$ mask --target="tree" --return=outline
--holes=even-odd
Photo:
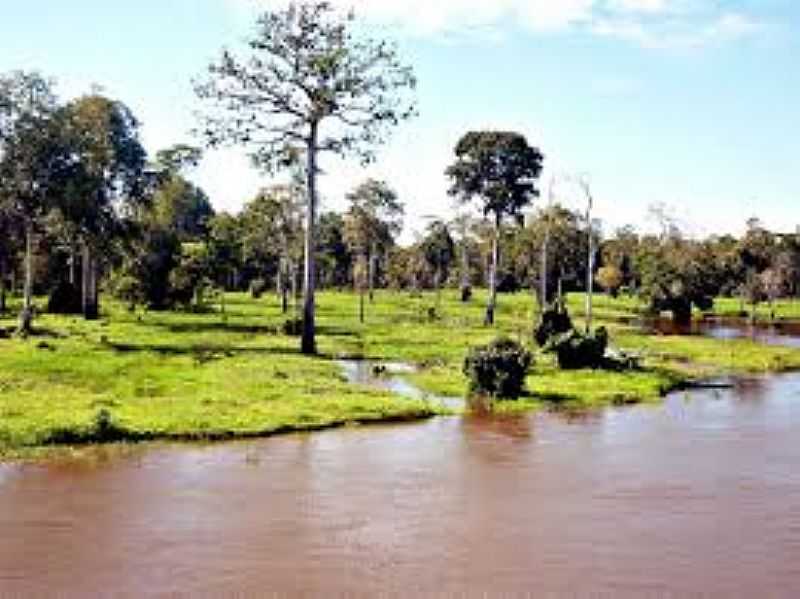
[[[713,299],[719,290],[715,288],[713,270],[714,266],[702,244],[682,239],[677,230],[671,232],[668,238],[645,237],[641,241],[637,262],[641,271],[641,283],[639,294],[647,301],[652,312],[670,311],[676,323],[683,325],[690,324],[693,305],[702,310],[710,309],[713,305]]]
[[[600,286],[613,297],[616,297],[624,279],[621,271],[617,266],[611,265],[600,267],[595,278]]]
[[[243,248],[242,243],[242,226],[236,217],[226,213],[220,213],[211,218],[208,226],[209,230],[208,238],[209,252],[216,271],[217,282],[223,291],[237,289],[239,274],[242,267]]]
[[[465,303],[471,299],[472,294],[471,283],[470,260],[470,249],[473,242],[472,230],[474,223],[472,217],[466,213],[462,213],[455,217],[451,223],[451,228],[457,232],[458,236],[458,252],[460,256],[460,271],[459,273],[461,301]]]
[[[274,274],[284,313],[288,312],[288,295],[290,291],[293,298],[297,298],[297,286],[303,250],[302,209],[298,190],[292,186],[275,186],[262,190],[256,198],[246,205],[241,217],[245,260],[256,267],[259,276],[268,278]]]
[[[441,286],[443,281],[447,279],[450,268],[455,257],[455,244],[450,233],[448,226],[445,222],[437,219],[430,223],[428,227],[428,234],[421,243],[421,251],[429,268],[433,273],[433,281],[436,294],[437,310],[440,306],[441,300]]]
[[[350,206],[344,218],[344,239],[350,249],[359,259],[357,266],[361,275],[358,279],[362,284],[358,285],[361,304],[361,320],[363,323],[363,306],[364,292],[368,287],[371,302],[374,297],[375,279],[379,256],[385,255],[402,229],[402,220],[404,209],[395,191],[390,188],[386,182],[369,179],[347,195]]]
[[[70,183],[60,207],[66,218],[76,226],[82,251],[82,302],[85,319],[96,319],[99,313],[97,252],[120,232],[120,220],[125,214],[125,209],[144,199],[147,186],[145,177],[146,153],[139,139],[138,132],[139,123],[127,106],[120,102],[94,93],[80,98],[66,106],[67,132],[71,152],[77,162],[77,170]],[[129,217],[135,211],[129,209]]]
[[[50,83],[36,72],[13,72],[0,77],[0,202],[5,212],[15,215],[21,222],[24,232],[25,277],[24,282],[24,299],[19,321],[19,332],[23,334],[30,332],[33,316],[33,301],[34,269],[33,265],[34,237],[40,220],[56,203],[58,194],[71,167],[69,154],[63,144],[63,119]]]
[[[639,246],[639,237],[632,225],[627,225],[616,230],[614,237],[604,242],[601,251],[601,259],[605,265],[616,267],[622,276],[622,284],[634,288],[637,284],[635,259]]]
[[[188,169],[196,167],[203,158],[203,153],[201,149],[187,144],[175,144],[167,148],[161,150],[156,153],[156,164],[165,174],[179,174]]]
[[[214,217],[214,210],[205,192],[184,177],[184,172],[197,165],[202,158],[202,150],[182,143],[157,152],[155,168],[158,173],[159,184],[152,201],[155,216],[163,226],[174,229],[182,242],[196,241],[207,236],[209,221]]]
[[[287,8],[265,12],[258,20],[256,33],[249,39],[250,56],[241,58],[226,50],[217,62],[210,64],[208,78],[196,85],[197,95],[209,102],[209,110],[203,118],[202,131],[208,144],[213,147],[225,142],[245,145],[257,166],[270,173],[295,165],[304,153],[307,197],[306,207],[303,329],[301,347],[303,354],[316,353],[315,324],[316,241],[318,157],[321,152],[329,152],[343,156],[354,155],[365,161],[373,160],[375,146],[384,140],[389,127],[414,115],[414,104],[402,93],[415,87],[415,79],[410,68],[401,64],[393,47],[385,42],[356,36],[354,14],[340,15],[329,2],[291,3]]]
[[[352,255],[345,241],[345,226],[343,216],[335,212],[326,212],[320,215],[318,235],[318,252],[317,261],[319,265],[319,283],[324,286],[344,287],[349,281],[352,264]]]
[[[494,229],[489,282],[490,294],[485,321],[488,326],[494,323],[497,289],[497,271],[499,259],[499,235],[501,223],[506,216],[521,218],[521,212],[539,193],[536,182],[541,173],[543,156],[537,148],[530,146],[524,136],[513,132],[481,131],[467,133],[458,143],[455,149],[456,161],[445,171],[452,184],[449,192],[464,204],[476,197],[480,199],[483,215],[492,217]]]

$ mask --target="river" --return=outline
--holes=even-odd
[[[407,596],[426,591],[667,593],[703,590],[721,595],[800,595],[800,375],[751,380],[733,389],[674,394],[659,406],[608,409],[584,414],[544,413],[512,418],[456,417],[403,426],[356,428],[243,443],[202,446],[148,445],[123,454],[99,448],[93,458],[0,468],[0,589],[6,593],[87,595],[115,591],[133,594],[263,592],[393,592]]]

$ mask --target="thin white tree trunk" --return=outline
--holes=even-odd
[[[489,300],[486,311],[485,324],[490,326],[494,324],[497,298],[497,274],[499,259],[499,244],[500,222],[500,218],[498,214],[495,219],[495,224],[492,242],[492,250],[490,271],[489,284]]]
[[[301,348],[302,353],[308,355],[316,354],[315,321],[315,261],[316,245],[317,173],[317,149],[318,123],[312,121],[311,129],[307,145],[307,198],[305,244],[304,250],[305,254],[304,282],[303,287],[303,314]]]
[[[376,248],[374,243],[371,248],[370,253],[368,260],[368,267],[369,289],[369,299],[370,303],[374,302],[375,273],[376,269],[376,262],[377,258],[376,253]]]
[[[30,333],[33,317],[33,248],[33,227],[31,222],[26,223],[25,238],[25,268],[23,309],[20,314],[19,332],[25,334]]]

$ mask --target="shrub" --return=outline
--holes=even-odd
[[[589,368],[597,369],[603,367],[605,362],[605,354],[608,343],[608,335],[605,327],[600,327],[591,335],[585,335],[575,330],[560,334],[551,340],[546,349],[556,354],[559,367],[566,370]]]
[[[471,349],[465,361],[463,369],[470,382],[470,388],[473,393],[487,394],[494,397],[508,399],[516,399],[522,394],[526,375],[533,362],[532,354],[518,343],[506,338],[499,338],[484,346],[476,347]]]
[[[563,334],[573,330],[573,324],[566,308],[558,304],[556,304],[547,308],[543,313],[534,334],[535,340],[540,347],[544,347],[553,339]]]
[[[146,303],[146,298],[138,280],[134,277],[124,272],[114,272],[109,278],[107,284],[107,289],[113,296],[121,301],[125,302],[130,310],[134,309],[139,302]]]

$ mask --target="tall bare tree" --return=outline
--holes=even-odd
[[[291,2],[287,8],[267,11],[258,18],[256,30],[248,42],[248,54],[242,58],[225,49],[217,61],[210,65],[207,78],[196,83],[196,93],[207,103],[200,130],[211,147],[230,142],[247,147],[255,164],[270,174],[296,164],[304,154],[307,184],[302,353],[316,354],[315,323],[315,263],[318,161],[320,153],[329,152],[343,156],[354,155],[366,162],[374,158],[374,147],[384,140],[390,127],[415,114],[415,102],[405,94],[417,84],[411,68],[400,63],[394,47],[385,41],[366,38],[356,34],[354,13],[341,14],[328,2]]]

